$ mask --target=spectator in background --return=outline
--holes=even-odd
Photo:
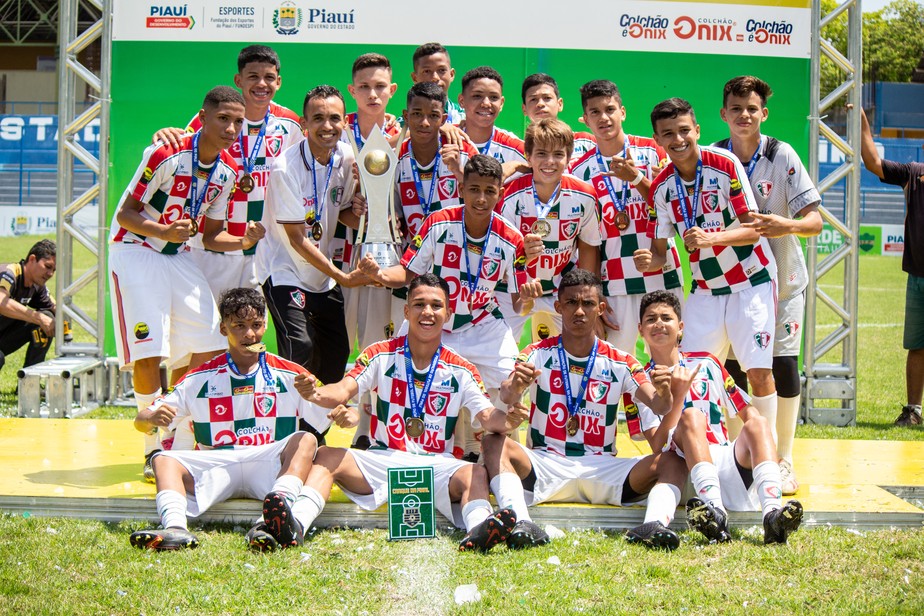
[[[56,271],[56,244],[50,240],[41,240],[32,246],[26,258],[18,262],[0,265],[0,370],[4,366],[6,355],[13,353],[28,343],[24,367],[43,362],[55,331],[55,303],[45,286]]]

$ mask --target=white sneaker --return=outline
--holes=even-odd
[[[795,476],[794,470],[789,462],[785,460],[780,460],[781,484],[781,489],[782,495],[788,496],[796,494],[799,488],[799,484]]]

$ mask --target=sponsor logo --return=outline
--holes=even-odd
[[[146,17],[145,26],[150,29],[192,29],[195,24],[194,18],[188,14],[188,5],[184,4],[179,6],[163,5],[151,5],[148,16]]]
[[[370,361],[370,360],[366,353],[364,352],[359,355],[357,359],[357,363],[365,367],[369,365]]]
[[[13,234],[17,236],[26,234],[28,231],[28,216],[20,216],[15,216],[15,218],[11,223],[11,230]]]
[[[153,177],[153,170],[149,167],[145,167],[141,179],[141,183],[147,184]]]
[[[415,248],[419,249],[421,247],[422,243],[422,238],[419,234],[414,236],[412,240],[412,244],[413,244]]]
[[[742,190],[742,186],[740,182],[737,178],[732,178],[730,182],[730,192],[737,192]]]
[[[875,248],[875,241],[876,239],[874,235],[870,233],[864,233],[859,235],[859,246],[862,251],[867,252]]]
[[[771,336],[769,332],[763,331],[764,332],[759,332],[754,335],[754,339],[758,346],[762,349],[767,348],[771,340]]]
[[[278,34],[286,36],[298,34],[303,18],[302,10],[296,6],[293,2],[283,2],[279,6],[273,13],[272,24]]]
[[[620,18],[619,25],[623,28],[621,36],[636,39],[657,39],[666,40],[666,35],[669,25],[669,21],[666,17],[645,15],[632,16],[624,13]]]
[[[354,10],[338,12],[325,9],[313,8],[307,9],[308,18],[306,28],[319,29],[355,29],[355,14]]]
[[[300,309],[304,309],[306,303],[306,299],[304,294],[301,290],[297,289],[290,292],[291,301],[291,305],[293,305]]]
[[[149,326],[145,322],[140,322],[135,324],[133,331],[136,339],[141,340],[148,338],[150,334]]]
[[[792,24],[785,21],[765,21],[750,19],[745,23],[745,29],[748,34],[747,41],[760,44],[781,45],[790,45],[793,28]]]
[[[254,393],[254,385],[246,385],[244,386],[240,386],[232,388],[232,396],[245,395],[249,395]]]
[[[542,323],[537,326],[537,335],[540,339],[544,340],[548,338],[551,334],[549,326],[543,323]]]
[[[734,392],[736,388],[736,384],[734,378],[728,375],[725,380],[724,385],[726,392],[730,393]]]

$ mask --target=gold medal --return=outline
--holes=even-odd
[[[257,353],[266,351],[266,346],[263,342],[258,342],[245,346],[245,348],[248,352]]]
[[[323,228],[320,222],[314,222],[311,227],[311,232],[312,238],[316,241],[320,241],[323,236]]]
[[[535,234],[541,238],[544,238],[551,234],[552,229],[551,224],[547,221],[543,219],[538,219],[532,224],[531,229],[531,233]]]
[[[621,231],[626,229],[629,227],[631,220],[628,214],[625,210],[617,212],[615,220],[617,229],[621,230]]]
[[[238,183],[240,190],[246,194],[248,194],[254,190],[255,184],[253,177],[250,173],[245,173],[240,179]]]
[[[406,421],[406,433],[412,438],[419,438],[424,433],[425,427],[424,421],[421,418],[413,417]]]
[[[195,218],[191,218],[190,237],[192,237],[198,234],[199,228],[198,222]]]
[[[575,414],[569,417],[566,427],[569,436],[574,436],[578,432],[579,426],[579,419]]]

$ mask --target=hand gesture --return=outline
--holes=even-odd
[[[507,407],[507,421],[508,427],[512,430],[529,419],[529,409],[521,400]]]
[[[675,398],[685,398],[699,370],[700,364],[698,362],[693,368],[677,364],[670,369],[670,390]]]
[[[340,428],[354,428],[359,422],[358,408],[354,407],[348,407],[344,405],[339,405],[327,414],[327,418],[329,419]]]
[[[172,127],[167,127],[156,131],[152,139],[152,143],[162,142],[174,148],[179,147],[179,143],[183,136],[187,134],[186,131],[180,128]]]
[[[605,174],[627,182],[634,181],[637,176],[639,171],[636,165],[635,160],[631,157],[623,158],[617,155],[612,157],[610,164],[610,170]]]
[[[640,273],[648,272],[652,262],[652,252],[647,249],[636,249],[633,254],[633,261],[636,268]]]
[[[47,314],[39,311],[35,311],[36,318],[38,319],[38,326],[47,337],[52,337],[55,332],[55,320]]]
[[[770,214],[750,213],[751,221],[741,223],[741,227],[755,230],[761,237],[775,238],[784,236],[790,234],[790,220],[774,214]]]
[[[524,237],[524,247],[526,255],[526,262],[530,263],[539,257],[542,253],[544,249],[544,244],[541,237],[534,233],[527,233]]]
[[[671,395],[672,371],[674,367],[659,365],[655,365],[650,372],[649,376],[654,387],[659,397],[663,399],[667,399]]]
[[[694,226],[686,231],[683,235],[683,240],[688,253],[703,248],[709,248],[712,244],[709,235],[704,230],[697,226]]]
[[[244,236],[243,243],[245,249],[248,249],[254,246],[257,242],[265,237],[266,230],[262,223],[257,221],[248,221],[247,225],[247,229]]]
[[[460,150],[460,146],[456,144],[448,144],[444,143],[440,150],[440,155],[447,168],[454,174],[458,176],[462,175]]]
[[[521,285],[520,286],[518,292],[521,300],[533,300],[539,297],[544,293],[541,285],[541,281],[537,279],[532,279]]]
[[[361,272],[373,280],[377,280],[381,269],[372,254],[367,253],[362,260],[359,261],[358,268]]]
[[[541,373],[531,362],[517,362],[510,377],[512,387],[521,394],[527,390],[532,383],[538,379]]]
[[[359,268],[357,268],[342,276],[338,281],[341,287],[346,288],[350,288],[367,285],[374,281]]]
[[[459,147],[464,142],[473,143],[466,133],[459,127],[448,123],[447,123],[440,126],[439,131],[444,145],[449,144]]]
[[[297,374],[294,381],[295,389],[304,399],[315,403],[317,399],[317,393],[316,386],[317,380],[315,376],[308,372]]]
[[[171,424],[176,415],[176,408],[167,404],[161,404],[160,406],[152,410],[148,420],[151,425],[166,428]]]
[[[188,240],[191,235],[193,221],[188,218],[182,218],[171,223],[165,226],[160,239],[173,243],[182,243]]]

